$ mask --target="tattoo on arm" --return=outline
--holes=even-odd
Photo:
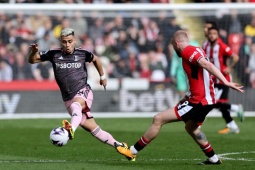
[[[197,140],[202,140],[207,141],[207,139],[205,135],[202,131],[199,131],[195,136]]]

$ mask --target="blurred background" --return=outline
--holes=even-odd
[[[101,60],[108,79],[107,91],[103,91],[103,89],[99,84],[99,76],[92,63],[88,64],[89,82],[94,92],[94,102],[91,110],[98,116],[142,116],[148,116],[174,106],[186,91],[187,86],[177,83],[181,77],[178,72],[181,68],[180,61],[174,52],[170,44],[170,39],[175,31],[182,29],[187,31],[193,44],[200,47],[206,39],[204,35],[204,22],[213,21],[219,26],[221,39],[241,58],[232,73],[233,80],[243,85],[246,92],[241,95],[231,89],[229,97],[231,103],[243,104],[247,116],[255,116],[255,15],[255,0],[197,0],[193,1],[187,0],[8,0],[0,0],[0,117],[6,117],[25,116],[30,117],[37,116],[42,117],[67,115],[60,93],[55,81],[51,63],[47,62],[31,65],[27,61],[30,43],[38,43],[40,51],[45,51],[59,46],[59,37],[62,28],[71,27],[75,30],[76,37],[78,41],[77,47],[81,47],[99,56]],[[211,116],[221,114],[215,113]]]

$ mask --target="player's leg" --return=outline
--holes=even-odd
[[[244,113],[242,104],[238,104],[222,103],[216,103],[214,106],[214,108],[220,109],[222,108],[224,110],[232,111],[236,113],[237,113],[237,115],[240,121],[243,122],[244,118]]]
[[[68,111],[71,116],[71,122],[70,124],[67,120],[63,120],[62,122],[63,126],[69,133],[70,139],[73,139],[74,137],[74,133],[80,124],[82,120],[82,113],[85,109],[85,111],[90,111],[93,99],[93,95],[92,91],[89,87],[85,87],[77,92],[77,94],[70,100],[65,102],[66,107]]]
[[[134,160],[136,157],[136,155],[154,139],[158,136],[159,133],[162,126],[167,123],[178,121],[180,120],[175,113],[175,112],[174,108],[170,109],[169,109],[154,116],[153,120],[151,125],[141,138],[133,145],[128,148],[116,145],[116,148],[118,152],[124,155],[130,160]]]
[[[114,139],[112,135],[109,133],[100,128],[95,121],[95,120],[90,113],[91,112],[87,112],[89,113],[83,114],[83,118],[81,123],[81,127],[92,134],[92,135],[100,141],[107,144],[112,146],[115,147],[114,143],[118,143],[116,144],[123,146],[123,144]]]
[[[75,132],[77,128],[80,124],[82,120],[82,112],[83,108],[86,108],[87,106],[83,99],[78,97],[74,97],[70,102],[70,106],[67,109],[69,113],[71,116],[71,123],[68,122],[70,121],[64,120],[62,121],[62,125],[69,133],[69,138],[72,139],[74,138],[74,132]]]
[[[222,115],[224,119],[226,122],[226,128],[225,128],[221,130],[219,130],[219,134],[237,133],[239,133],[239,131],[240,131],[238,126],[235,121],[231,116],[229,110],[227,110],[224,106],[224,105],[223,103],[223,107],[220,108],[220,110],[222,113]]]
[[[230,112],[231,106],[230,104],[227,104],[228,99],[229,87],[226,86],[222,84],[218,84],[216,85],[217,89],[217,95],[216,95],[218,99],[216,104],[215,105],[221,112],[224,119],[226,123],[226,128],[223,129],[218,131],[219,134],[238,133],[239,133],[239,129],[235,121],[231,116]]]
[[[198,164],[220,164],[221,162],[218,157],[215,153],[211,145],[207,139],[205,134],[198,128],[200,126],[196,124],[196,123],[191,120],[187,121],[185,127],[186,130],[189,134],[199,146],[202,150],[204,153],[204,154],[209,158],[205,161]]]
[[[211,145],[204,134],[199,127],[204,121],[207,114],[212,110],[213,106],[211,105],[203,105],[200,103],[198,104],[189,104],[191,108],[187,113],[182,116],[182,118],[185,122],[185,128],[188,133],[194,140],[197,143],[204,153],[204,154],[209,158],[205,161],[198,164],[220,164],[221,162],[215,153]]]

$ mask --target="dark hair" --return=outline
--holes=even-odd
[[[219,30],[218,27],[213,26],[209,28],[208,27],[208,32],[211,30],[216,30],[219,34]]]
[[[206,20],[205,23],[206,24],[211,24],[213,28],[214,27],[217,27],[217,25],[215,21]]]

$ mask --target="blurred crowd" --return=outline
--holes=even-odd
[[[113,16],[109,17],[101,13],[93,12],[89,15],[84,16],[82,11],[77,11],[67,14],[57,12],[53,15],[49,15],[41,12],[31,15],[21,12],[13,13],[0,13],[0,81],[25,80],[34,79],[39,81],[46,80],[54,80],[53,68],[49,62],[44,62],[39,64],[31,65],[27,62],[27,57],[30,43],[38,43],[40,51],[45,51],[59,46],[59,37],[62,28],[70,27],[74,29],[78,42],[77,46],[88,50],[99,56],[103,64],[106,73],[109,78],[122,78],[126,77],[137,78],[146,78],[152,81],[166,81],[171,80],[171,62],[173,54],[173,50],[170,44],[170,39],[174,32],[180,29],[184,29],[178,24],[176,18],[170,11],[161,11],[155,16],[151,17],[144,15],[140,15],[139,12],[133,12],[129,16],[125,13],[117,13]],[[240,81],[247,86],[250,85],[255,88],[255,13],[242,15],[230,11],[227,13],[223,13],[221,17],[203,18],[215,20],[219,26],[221,35],[224,41],[228,43],[240,56],[240,61],[236,68],[235,72]],[[89,73],[91,65],[88,64]],[[200,31],[203,32],[203,27]]]
[[[255,1],[255,0],[194,0],[194,2],[199,3],[254,3]]]

